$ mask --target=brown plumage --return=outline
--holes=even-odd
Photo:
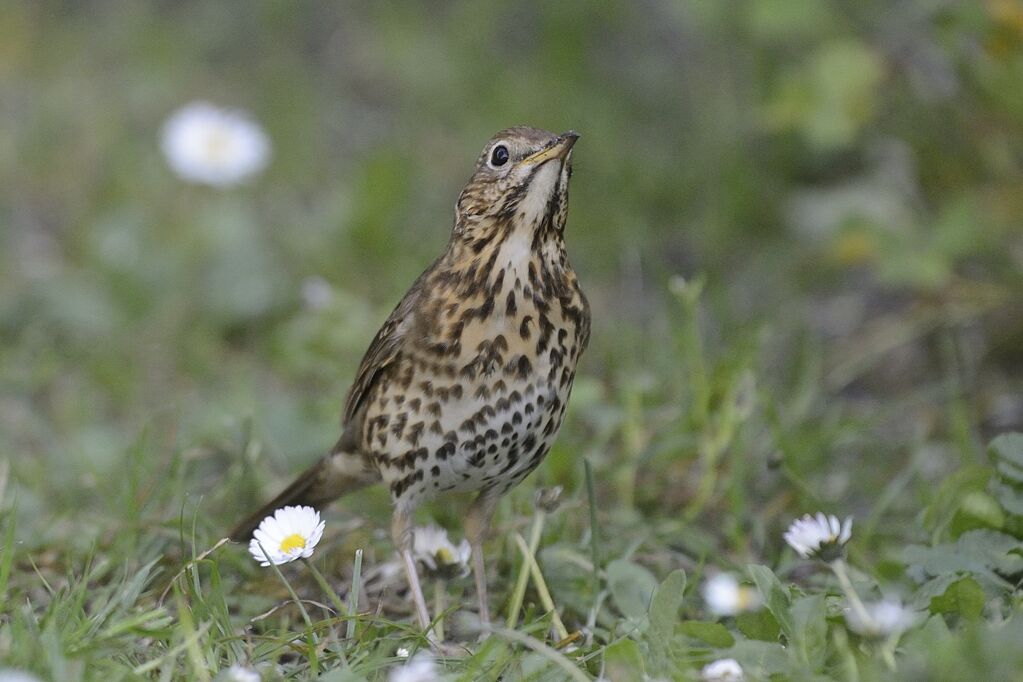
[[[565,253],[563,235],[566,219],[571,150],[578,136],[573,131],[559,136],[536,128],[516,127],[499,132],[486,146],[457,202],[454,228],[444,253],[418,278],[373,339],[348,394],[342,418],[343,434],[329,454],[302,474],[292,485],[231,532],[234,540],[246,540],[261,519],[283,505],[304,504],[320,508],[339,496],[380,480],[389,486],[395,508],[391,534],[404,560],[420,623],[426,629],[430,622],[411,555],[411,517],[421,500],[446,491],[479,491],[466,517],[466,535],[472,546],[481,619],[489,621],[481,545],[497,500],[542,462],[560,428],[580,355],[588,343],[590,324],[588,305]]]

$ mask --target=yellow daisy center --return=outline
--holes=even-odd
[[[447,548],[439,548],[435,555],[438,562],[443,565],[450,565],[456,562],[455,558],[451,551]]]
[[[283,539],[280,544],[280,551],[287,553],[297,549],[304,549],[306,545],[306,539],[301,535],[297,533],[288,536]]]

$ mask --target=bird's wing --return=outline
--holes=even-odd
[[[414,325],[414,318],[423,294],[423,289],[420,285],[429,271],[422,274],[398,304],[376,334],[362,360],[346,400],[342,416],[342,425],[347,433],[358,429],[359,425],[352,423],[368,397],[374,384],[399,355],[411,329]]]

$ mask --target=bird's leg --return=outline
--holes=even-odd
[[[470,545],[472,554],[474,576],[479,604],[479,617],[484,627],[490,626],[490,617],[487,586],[483,550],[483,542],[489,529],[492,517],[499,499],[499,494],[492,490],[484,490],[474,501],[470,507],[464,523],[466,537]]]
[[[405,569],[408,582],[412,595],[419,624],[432,644],[437,645],[436,636],[430,628],[431,623],[412,552],[413,542],[413,535],[411,513],[400,508],[395,509],[392,521],[392,538],[401,556]]]

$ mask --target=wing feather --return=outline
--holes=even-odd
[[[415,319],[424,291],[421,284],[433,269],[433,266],[419,277],[395,308],[374,337],[357,370],[355,379],[346,399],[341,421],[346,433],[352,431],[358,432],[361,424],[353,423],[370,394],[375,383],[391,366],[401,353],[410,331],[415,325]]]

